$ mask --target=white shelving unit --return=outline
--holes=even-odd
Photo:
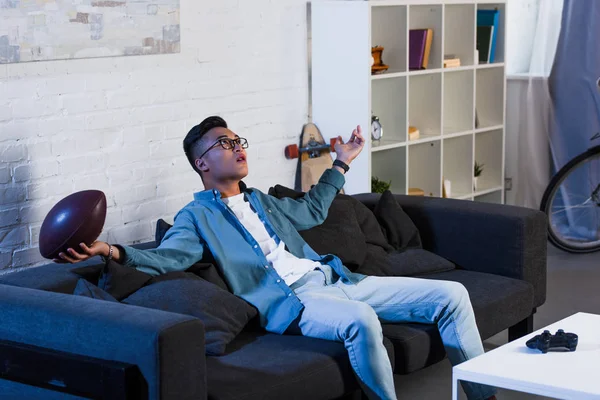
[[[503,203],[506,80],[505,71],[505,20],[507,9],[505,0],[397,0],[345,1],[336,0],[311,3],[311,84],[312,118],[327,139],[339,135],[347,138],[355,126],[361,124],[367,143],[364,150],[351,166],[345,189],[349,194],[371,192],[371,176],[391,182],[391,191],[405,195],[411,187],[422,189],[426,196],[442,196],[444,178],[451,181],[451,197],[459,199]],[[476,53],[477,9],[499,9],[499,24],[494,64],[478,64]],[[434,33],[428,68],[414,71],[408,69],[409,47],[409,29],[432,28]],[[390,69],[380,74],[371,75],[371,46],[384,46],[382,60]],[[377,115],[383,126],[384,135],[380,141],[373,141],[370,135],[371,115]],[[461,67],[443,68],[444,54],[453,54],[461,59]],[[478,180],[477,191],[473,187],[473,166],[475,162],[484,164],[484,171]],[[416,126],[420,132],[420,139],[408,141],[408,126]]]

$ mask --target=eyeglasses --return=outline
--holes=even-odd
[[[197,158],[202,158],[206,153],[218,145],[219,145],[225,150],[231,150],[235,149],[235,146],[238,145],[243,149],[248,148],[248,141],[244,138],[239,137],[235,139],[225,138],[216,139],[218,140],[214,143],[203,153]]]

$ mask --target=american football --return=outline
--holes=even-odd
[[[69,247],[81,252],[80,243],[90,245],[96,240],[102,231],[106,217],[107,203],[105,194],[98,190],[87,190],[74,193],[60,200],[49,212],[45,218],[41,227],[39,239],[39,247],[42,257],[50,259],[59,258],[59,252],[65,252]]]

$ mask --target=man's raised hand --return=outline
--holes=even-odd
[[[337,159],[349,165],[358,155],[362,150],[365,144],[365,140],[362,135],[362,130],[359,124],[353,131],[351,136],[348,142],[344,143],[344,142],[341,136],[338,137],[335,144],[335,151],[337,155]]]

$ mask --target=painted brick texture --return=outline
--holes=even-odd
[[[44,216],[56,202],[75,191],[90,189],[103,190],[108,199],[108,215],[101,239],[115,243],[130,244],[152,240],[157,218],[171,220],[179,209],[192,199],[193,192],[203,189],[201,181],[190,167],[182,151],[182,140],[189,129],[211,114],[223,115],[235,132],[249,140],[248,154],[250,171],[245,183],[265,191],[274,184],[293,185],[296,162],[284,159],[284,145],[296,142],[302,126],[308,119],[307,8],[305,0],[241,2],[237,0],[181,0],[181,50],[179,54],[87,59],[0,65],[0,274],[46,262],[38,255],[39,232]]]

